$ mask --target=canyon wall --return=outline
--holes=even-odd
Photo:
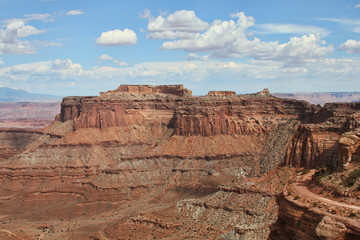
[[[315,167],[331,165],[333,166],[337,166],[340,159],[339,145],[338,141],[341,135],[345,132],[351,131],[360,126],[359,117],[360,111],[360,103],[327,103],[323,108],[315,108],[315,111],[310,115],[300,124],[287,149],[287,153],[285,159],[285,164],[300,167],[315,168]]]
[[[287,183],[294,178],[294,169],[290,166],[302,166],[307,167],[335,161],[338,153],[335,139],[346,130],[357,127],[358,104],[314,106],[302,101],[275,98],[266,90],[255,94],[239,95],[231,91],[215,91],[201,97],[195,97],[181,85],[166,86],[134,85],[122,85],[117,89],[92,97],[67,97],[63,99],[60,115],[51,125],[39,131],[25,131],[14,133],[7,129],[0,133],[0,138],[3,148],[0,161],[0,183],[4,186],[0,190],[0,208],[5,229],[10,229],[23,238],[32,238],[39,235],[44,239],[127,239],[166,238],[239,239],[266,239],[270,233],[270,227],[277,221],[277,210],[276,197]],[[282,168],[278,165],[289,165]]]

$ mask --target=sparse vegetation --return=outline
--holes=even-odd
[[[310,169],[305,169],[302,174],[304,174],[302,175],[306,174],[310,172]]]
[[[350,188],[351,187],[355,184],[357,180],[360,176],[360,169],[355,169],[354,171],[350,173],[348,178],[347,180],[347,184]]]
[[[297,200],[301,198],[299,196],[295,196],[294,199],[295,200]]]
[[[321,178],[323,178],[325,176],[333,173],[335,169],[334,166],[330,165],[326,165],[328,166],[323,166],[316,168],[315,177],[316,182],[320,182]],[[330,176],[329,177],[330,179]]]

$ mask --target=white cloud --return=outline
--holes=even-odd
[[[40,30],[32,26],[26,24],[21,19],[17,21],[13,21],[8,24],[5,29],[0,29],[0,54],[8,53],[23,54],[31,54],[35,53],[35,48],[29,41],[25,41],[18,38],[23,38],[29,36],[39,34],[44,32],[44,30]]]
[[[343,28],[349,31],[356,32],[356,33],[360,33],[360,19],[354,19],[336,18],[317,18],[317,20],[327,21],[339,23]]]
[[[0,30],[0,54],[32,54],[36,53],[36,49],[40,47],[44,47],[55,46],[59,47],[63,45],[57,42],[51,41],[41,41],[37,40],[29,41],[21,39],[46,32],[46,29],[38,29],[27,22],[34,21],[53,22],[57,16],[63,15],[64,11],[51,14],[45,13],[37,13],[24,15],[23,18],[12,19],[8,19],[1,21],[2,24]],[[68,11],[74,15],[75,13],[79,14],[81,10],[75,10],[73,11]]]
[[[37,91],[50,94],[75,95],[92,95],[104,90],[115,89],[121,84],[183,84],[197,94],[205,94],[210,90],[234,90],[239,93],[259,91],[268,86],[271,91],[317,91],[351,91],[360,87],[360,61],[355,59],[342,59],[324,58],[313,64],[288,68],[284,68],[281,62],[272,60],[251,60],[239,62],[233,61],[198,61],[166,62],[148,62],[130,66],[120,66],[116,67],[104,66],[87,69],[83,69],[81,65],[68,59],[22,64],[0,68],[0,85],[14,88],[29,89],[36,85]]]
[[[28,14],[23,17],[25,18],[11,19],[3,20],[2,28],[0,28],[0,54],[32,54],[36,53],[36,47],[53,46],[61,46],[61,44],[55,42],[33,41],[32,42],[21,39],[31,36],[43,33],[47,30],[37,28],[28,24],[29,21],[33,21],[52,22],[55,18],[55,14]]]
[[[187,60],[190,61],[207,61],[211,60],[211,57],[208,55],[200,56],[196,54],[192,53],[191,53],[189,54],[188,55]]]
[[[63,94],[66,92],[67,88],[71,82],[76,81],[83,76],[83,70],[80,64],[75,64],[69,59],[62,60],[56,59],[58,60],[50,61],[38,62],[23,64],[0,68],[0,84],[2,84],[9,87],[25,89],[33,89],[36,85],[36,91],[51,94]]]
[[[355,4],[355,8],[360,8],[360,3],[356,5]]]
[[[308,34],[319,34],[323,37],[327,37],[330,32],[326,29],[319,27],[306,25],[290,24],[278,24],[271,23],[267,24],[260,24],[255,26],[255,28],[259,33],[270,34],[303,34],[301,35]]]
[[[71,60],[69,59],[62,60],[58,59],[57,59],[51,62],[51,69],[59,71],[71,71],[75,70],[77,72],[81,72],[82,70],[82,68],[80,64],[73,64]]]
[[[2,59],[0,57],[0,65],[3,65],[4,63]]]
[[[20,20],[16,21],[14,21],[9,23],[6,27],[6,29],[0,29],[0,42],[7,44],[13,44],[16,42],[17,38],[21,38],[37,34],[43,33],[44,31],[45,30],[40,30],[35,28],[35,27],[28,25],[26,25],[24,21]]]
[[[85,12],[79,9],[77,10],[71,10],[66,13],[66,15],[80,15],[85,13]]]
[[[59,42],[47,41],[43,41],[35,40],[34,39],[33,44],[36,48],[49,47],[63,47],[63,44]],[[58,41],[60,41],[59,39]]]
[[[246,32],[248,28],[254,25],[256,19],[247,16],[242,12],[231,15],[238,20],[222,21],[218,20],[214,22],[208,30],[203,33],[197,33],[192,39],[183,39],[165,42],[162,44],[161,49],[166,50],[173,50],[180,49],[191,52],[210,52],[213,57],[234,58],[248,57],[263,60],[276,60],[284,63],[284,66],[294,66],[316,61],[327,56],[333,52],[333,46],[324,46],[326,43],[322,41],[320,35],[311,34],[300,37],[293,37],[286,43],[280,44],[277,42],[266,42],[256,38],[252,40],[248,39]]]
[[[96,40],[97,45],[112,46],[116,46],[131,45],[136,44],[137,40],[137,36],[135,32],[132,30],[126,28],[122,31],[117,29],[105,32],[102,33],[100,37]]]
[[[23,20],[28,21],[35,20],[39,20],[45,22],[51,22],[55,20],[55,16],[50,14],[28,14],[24,16],[26,18]]]
[[[125,62],[120,60],[113,60],[113,62],[117,64],[119,66],[126,66],[129,65]]]
[[[125,62],[119,59],[118,60],[106,54],[104,54],[98,57],[99,62],[100,61],[111,61],[119,66],[125,66],[129,65]]]
[[[232,20],[228,21],[224,21],[216,20],[210,28],[202,34],[198,33],[191,39],[183,39],[175,41],[169,42],[164,42],[161,47],[161,49],[172,50],[179,49],[183,49],[187,51],[199,51],[197,52],[211,51],[219,49],[223,49],[231,44],[238,38],[245,39],[244,30],[254,24],[254,18],[250,17],[246,17],[244,13],[240,13],[235,17],[238,17],[238,21],[236,22]]]
[[[168,17],[159,16],[155,18],[152,16],[149,10],[145,9],[144,14],[140,17],[148,18],[148,22],[147,29],[149,33],[146,37],[153,39],[164,39],[189,38],[193,36],[197,33],[206,30],[210,25],[200,19],[195,15],[194,11],[188,10],[183,10],[177,11],[167,16]]]
[[[341,44],[339,48],[340,50],[344,50],[348,53],[360,53],[360,41],[352,40],[354,39],[350,39],[345,42],[346,43]]]
[[[99,62],[100,61],[112,61],[113,59],[114,58],[106,54],[104,54],[98,57]]]
[[[145,19],[149,18],[153,18],[153,17],[150,10],[148,9],[144,9],[144,13],[140,13],[139,16],[141,18],[145,18]]]

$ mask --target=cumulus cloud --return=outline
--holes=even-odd
[[[53,61],[52,61],[50,66],[52,70],[61,71],[74,71],[78,73],[78,72],[82,72],[82,68],[80,64],[74,64],[70,59],[60,60],[62,59],[57,59]]]
[[[355,8],[360,8],[360,3],[356,5],[355,4]]]
[[[205,22],[198,18],[192,10],[183,10],[177,11],[171,14],[166,17],[162,16],[154,17],[151,14],[150,10],[145,9],[141,17],[148,18],[148,23],[147,27],[148,33],[147,37],[153,39],[174,39],[178,38],[182,39],[186,38],[190,38],[199,32],[206,30],[210,25],[206,22]]]
[[[257,32],[267,34],[319,34],[323,37],[327,37],[330,32],[326,29],[319,27],[306,25],[290,24],[278,24],[271,23],[267,24],[262,24],[256,25],[255,29],[257,29]]]
[[[66,11],[66,15],[80,15],[85,13],[85,12],[79,9],[77,10],[71,10],[67,12]]]
[[[43,33],[44,31],[45,30],[40,30],[32,26],[28,25],[27,25],[21,20],[17,20],[19,21],[14,21],[8,24],[5,29],[0,29],[0,41],[3,43],[8,44],[12,44],[16,43],[17,38],[21,38],[37,34]]]
[[[27,23],[33,21],[52,22],[55,18],[55,14],[26,14],[23,18],[2,20],[2,28],[0,28],[0,54],[34,54],[36,51],[36,47],[53,46],[60,46],[61,44],[53,42],[29,41],[23,40],[23,38],[43,33],[47,30],[37,28]]]
[[[346,43],[341,44],[339,48],[340,50],[344,50],[348,53],[360,53],[360,41],[352,40],[354,39],[350,39],[345,42]]]
[[[0,65],[3,65],[4,63],[2,59],[0,57]]]
[[[100,61],[112,61],[113,59],[114,58],[106,54],[104,54],[98,57],[99,62]]]
[[[32,26],[27,25],[23,20],[19,19],[16,21],[12,21],[8,23],[5,29],[0,29],[0,54],[8,53],[25,54],[31,54],[35,53],[35,49],[33,45],[29,41],[25,41],[20,39],[28,36],[39,34],[44,32],[46,30],[40,30]]]
[[[99,45],[110,46],[118,46],[131,45],[136,44],[137,40],[137,36],[135,32],[132,30],[125,28],[127,29],[121,30],[117,29],[101,33],[100,37],[96,39],[96,43]]]
[[[273,42],[269,42],[261,41],[259,38],[249,39],[245,31],[255,24],[255,20],[252,16],[247,16],[242,12],[230,15],[238,20],[223,21],[217,20],[211,25],[209,29],[202,33],[198,33],[190,39],[181,39],[173,41],[164,42],[160,48],[164,50],[174,50],[181,49],[190,52],[210,52],[212,57],[233,58],[249,57],[261,60],[274,60],[283,62],[287,66],[294,66],[312,62],[325,57],[333,52],[333,47],[330,45],[326,46],[319,34],[311,34],[300,37],[293,37],[286,43],[281,44],[277,41]]]
[[[161,49],[170,50],[182,49],[186,51],[196,51],[201,52],[210,51],[218,49],[223,49],[233,43],[236,39],[240,37],[244,40],[245,36],[244,33],[245,29],[253,25],[254,23],[254,17],[247,17],[244,13],[240,13],[234,17],[238,17],[238,21],[236,22],[232,20],[228,21],[224,21],[216,20],[213,24],[208,30],[203,33],[196,34],[193,38],[189,39],[183,39],[170,42],[164,42],[161,47]]]

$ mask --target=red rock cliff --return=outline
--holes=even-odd
[[[298,128],[296,133],[288,146],[285,160],[285,164],[300,167],[316,167],[324,165],[337,165],[340,158],[339,145],[338,141],[341,135],[345,132],[351,131],[360,126],[360,124],[358,120],[360,116],[360,103],[328,103],[322,108],[316,107],[311,114],[308,114],[302,123]]]
[[[168,86],[152,86],[122,85],[116,90],[103,93],[98,97],[68,97],[63,99],[60,121],[74,120],[75,129],[84,128],[106,128],[114,126],[127,126],[136,123],[148,124],[150,111],[152,116],[156,116],[161,123],[173,128],[176,135],[198,135],[207,136],[223,134],[227,135],[236,134],[260,134],[270,130],[268,126],[263,124],[264,119],[254,119],[268,115],[277,115],[301,120],[310,109],[309,105],[304,102],[274,98],[265,91],[256,94],[242,95],[236,96],[235,92],[229,91],[211,91],[206,97],[192,97],[190,90],[184,89],[182,85]]]

